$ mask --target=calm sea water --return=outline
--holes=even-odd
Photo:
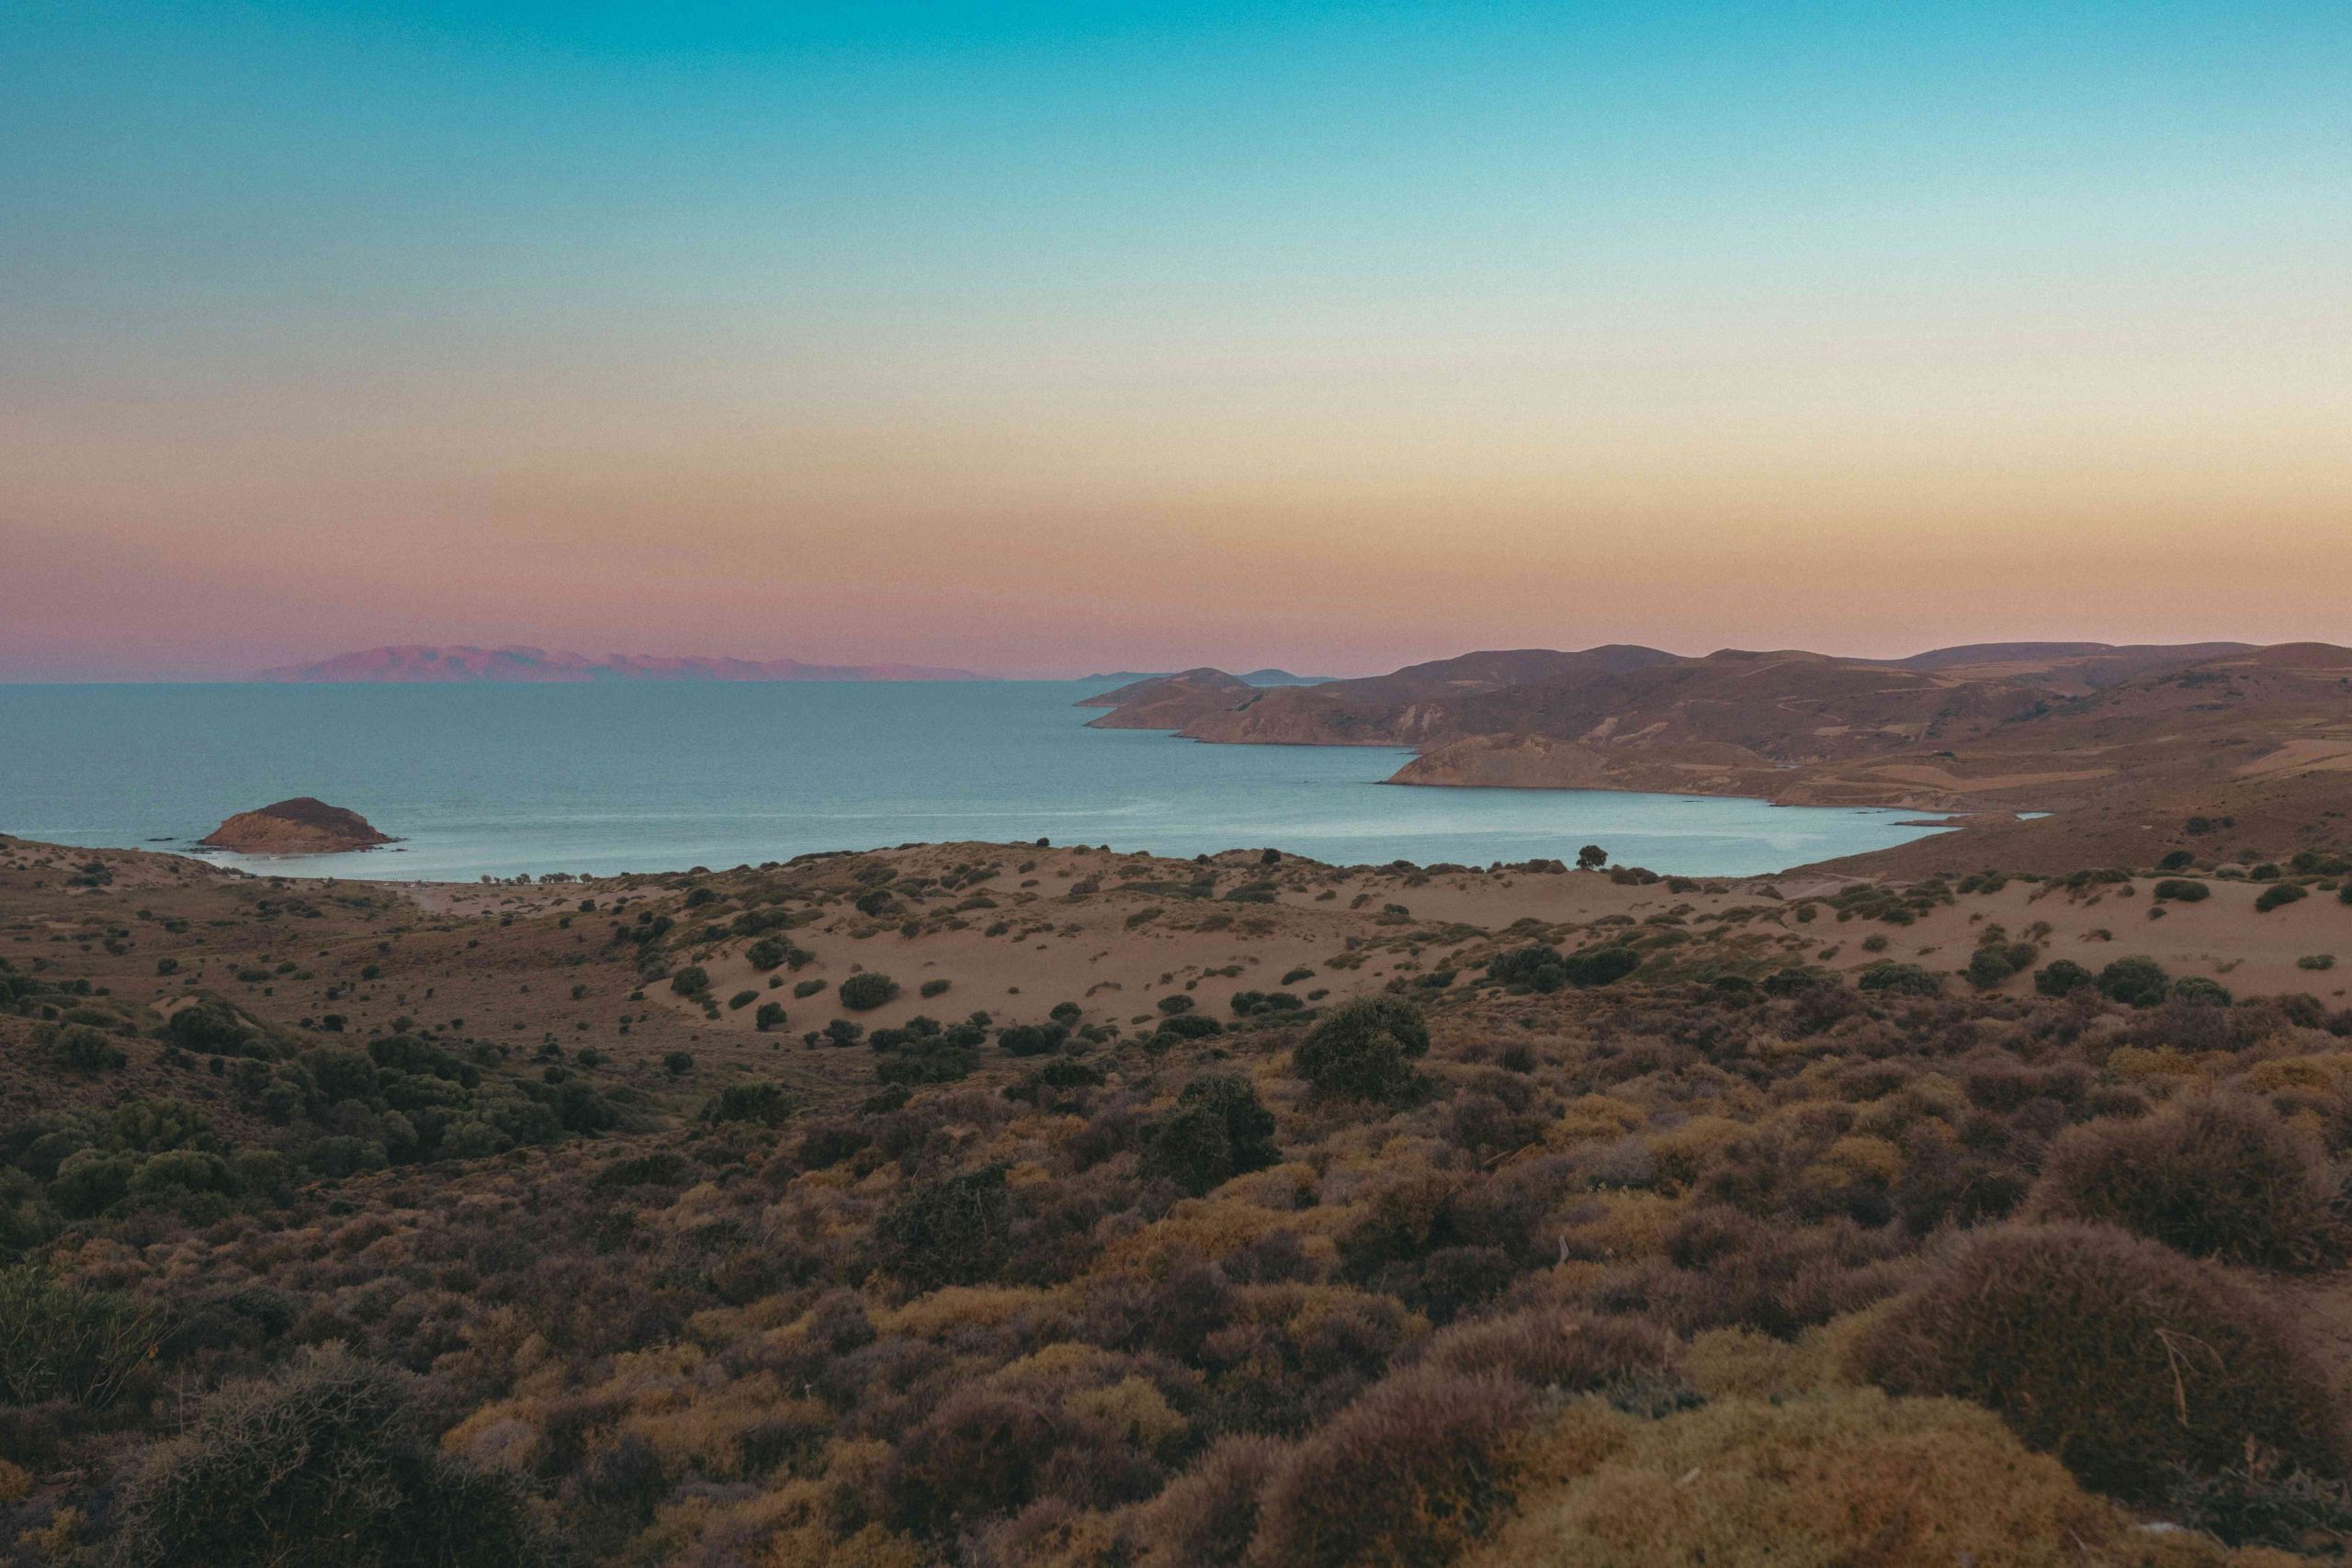
[[[1578,845],[1599,841],[1621,862],[1689,874],[1746,875],[1920,837],[1898,811],[1770,807],[1761,802],[1598,792],[1532,792],[1382,786],[1409,753],[1390,750],[1198,745],[1156,732],[1086,730],[1083,683],[927,683],[522,686],[0,685],[0,832],[92,847],[184,847],[232,813],[301,794],[351,807],[405,841],[398,851],[293,861],[219,855],[220,863],[280,873],[390,879],[663,870],[782,860],[802,852],[931,840],[1049,839],[1178,855],[1265,845],[1338,863],[1572,859]]]

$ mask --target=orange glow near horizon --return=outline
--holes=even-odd
[[[1534,12],[1470,16],[1435,41],[1401,13],[1358,26],[1237,12],[1188,39],[903,38],[833,58],[796,39],[546,39],[484,19],[378,35],[266,7],[199,42],[134,6],[129,41],[24,36],[36,89],[16,129],[96,116],[138,85],[117,54],[180,50],[193,83],[114,147],[25,141],[37,235],[0,321],[0,679],[217,677],[387,642],[443,642],[952,665],[1017,675],[1213,663],[1351,674],[1493,646],[1802,647],[1876,656],[2007,638],[2352,640],[2352,280],[2339,265],[2352,223],[2328,66],[2343,51],[2323,15],[2259,46],[2187,6],[1942,22],[1747,33],[1735,12],[1653,38],[1632,10],[1580,35]],[[299,109],[235,90],[269,70],[296,84]],[[171,117],[212,162],[172,179]]]

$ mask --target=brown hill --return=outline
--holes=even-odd
[[[1244,743],[1392,745],[1423,746],[1467,732],[1453,717],[1462,702],[1483,695],[1527,689],[1546,680],[1591,681],[1679,662],[1676,655],[1635,646],[1611,645],[1580,651],[1490,650],[1407,667],[1387,675],[1328,682],[1310,687],[1227,694],[1206,689],[1172,727],[1190,739]]]
[[[357,813],[309,797],[297,797],[232,816],[198,842],[204,846],[260,854],[303,854],[340,852],[361,850],[396,841],[378,830]]]
[[[1972,680],[2001,679],[2036,685],[2068,694],[2079,694],[2143,676],[2175,671],[2231,654],[2249,651],[2252,645],[2226,642],[2193,644],[2115,646],[2094,643],[2021,643],[1970,645],[1933,650],[1899,660],[1884,661],[1902,668],[1948,673]]]
[[[1846,868],[1918,872],[1991,854],[2010,869],[2081,864],[2085,856],[2143,864],[2177,847],[2189,818],[2232,818],[2249,825],[2248,847],[2280,852],[2314,845],[2352,812],[2352,649],[2308,643],[2253,646],[1975,645],[1891,662],[1846,660],[1799,650],[1726,650],[1690,660],[1639,649],[1478,654],[1374,678],[1274,693],[1238,690],[1202,673],[1097,720],[1107,727],[1165,728],[1194,739],[1247,743],[1389,745],[1419,750],[1392,783],[1482,787],[1598,788],[1753,796],[1785,804],[1882,806],[1971,816],[1970,829]],[[2055,813],[2046,823],[2014,820],[2023,811]]]
[[[1090,728],[1114,728],[1180,729],[1196,714],[1250,699],[1263,694],[1234,675],[1211,668],[1202,667],[1170,675],[1148,678],[1083,700],[1074,705],[1114,710],[1090,722]]]

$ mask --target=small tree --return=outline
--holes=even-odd
[[[2061,998],[2098,984],[2097,976],[2085,966],[2072,960],[2058,959],[2036,972],[2033,978],[2036,991],[2044,997]]]
[[[1578,870],[1597,870],[1606,866],[1609,858],[1607,850],[1596,844],[1587,844],[1578,851],[1576,863]]]
[[[51,1045],[51,1054],[59,1066],[77,1074],[89,1076],[119,1068],[127,1063],[127,1056],[105,1033],[88,1025],[70,1025],[56,1036]]]
[[[899,994],[899,987],[890,977],[878,972],[866,971],[849,976],[841,983],[838,988],[839,999],[843,1007],[852,1010],[868,1010],[885,1005]]]
[[[2165,999],[2172,988],[2168,974],[2150,957],[2133,956],[2116,960],[2104,967],[2096,980],[2099,989],[2108,998],[2139,1009],[2152,1008]]]
[[[1498,955],[1489,961],[1486,968],[1489,977],[1509,986],[1522,986],[1538,992],[1555,992],[1567,983],[1567,971],[1557,950],[1544,944],[1531,944]]]
[[[1294,1055],[1296,1068],[1320,1094],[1393,1101],[1407,1097],[1419,1081],[1410,1061],[1426,1054],[1430,1040],[1419,1011],[1409,1002],[1391,996],[1356,999],[1333,1010],[1316,1023]]]
[[[1183,1091],[1173,1111],[1147,1128],[1140,1168],[1146,1179],[1168,1179],[1197,1197],[1234,1177],[1272,1164],[1278,1156],[1272,1138],[1276,1123],[1248,1080],[1228,1073],[1199,1078]]]
[[[1641,955],[1629,946],[1616,943],[1583,950],[1566,956],[1561,963],[1568,983],[1581,988],[1608,986],[1634,973],[1641,964]]]

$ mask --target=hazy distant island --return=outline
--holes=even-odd
[[[1277,668],[1268,667],[1248,671],[1232,678],[1250,687],[1308,686],[1324,684],[1339,678],[1330,676],[1301,675]],[[1124,671],[1095,673],[1084,678],[1085,683],[1111,687],[1170,678],[1174,672]],[[1086,705],[1104,705],[1090,698]]]
[[[989,678],[969,671],[893,662],[864,665],[821,665],[790,659],[754,660],[718,657],[626,654],[590,655],[524,646],[498,647],[398,645],[345,653],[318,661],[264,670],[253,678],[258,682],[301,683],[444,683],[485,682],[545,683],[611,681],[701,681],[750,682],[792,681],[977,681]]]

